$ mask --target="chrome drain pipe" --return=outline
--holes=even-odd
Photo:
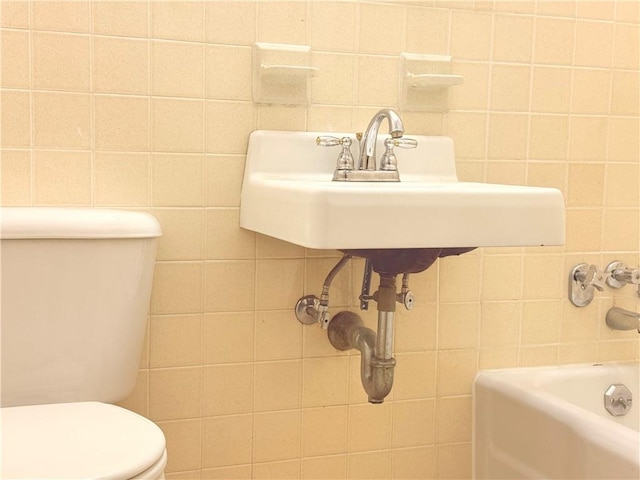
[[[393,345],[395,305],[396,301],[395,276],[381,276],[379,290],[373,295],[378,304],[378,334],[365,326],[360,316],[355,313],[346,311],[340,312],[332,319],[329,325],[328,335],[331,343],[337,350],[348,350],[354,348],[361,352],[361,382],[368,396],[369,403],[382,403],[391,390],[394,378],[394,369],[396,362],[392,354]]]

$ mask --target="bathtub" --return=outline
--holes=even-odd
[[[474,382],[473,397],[473,474],[475,479],[640,479],[640,363],[621,363],[600,365],[575,365],[555,367],[523,368],[479,372]],[[632,405],[625,416],[614,417],[604,408],[604,393],[611,384],[625,384],[634,396]]]

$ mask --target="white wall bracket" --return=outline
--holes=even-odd
[[[451,62],[451,56],[437,55],[425,55],[406,53],[402,53],[400,61],[400,74],[401,110],[406,111],[421,111],[442,112],[448,110],[448,89],[453,86],[462,84],[464,80],[462,76],[450,74]]]
[[[255,43],[253,51],[253,99],[255,103],[264,104],[293,105],[306,105],[310,103],[310,78],[316,74],[318,69],[310,65],[311,54],[309,46],[260,43]]]

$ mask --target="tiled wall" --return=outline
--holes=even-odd
[[[464,478],[470,477],[471,383],[477,369],[639,358],[639,344],[635,332],[612,332],[604,325],[604,313],[614,303],[633,309],[640,307],[632,288],[603,292],[591,306],[577,310],[566,299],[566,274],[576,262],[604,265],[615,258],[638,266],[640,245],[639,3],[635,1],[388,1],[353,1],[35,2],[2,0],[2,204],[7,205],[79,205],[144,209],[159,218],[164,231],[158,254],[148,340],[137,389],[124,404],[154,419],[166,433],[169,451],[168,478]],[[319,292],[322,280],[339,256],[336,252],[310,251],[238,228],[239,196],[248,134],[252,129],[362,130],[377,108],[398,106],[398,60],[401,51],[453,55],[455,72],[464,76],[465,84],[452,89],[448,114],[402,113],[409,133],[453,136],[462,179],[550,186],[563,190],[567,207],[567,244],[563,247],[481,249],[457,258],[447,258],[411,280],[418,304],[412,312],[398,312],[396,384],[388,401],[378,407],[367,404],[358,379],[359,356],[333,351],[320,328],[300,326],[291,309],[299,296]],[[313,81],[311,106],[295,108],[255,105],[251,97],[252,45],[256,41],[310,45],[319,74]],[[332,310],[355,308],[362,261],[340,275],[332,292]],[[365,317],[373,325],[375,311]]]

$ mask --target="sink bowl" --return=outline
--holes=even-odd
[[[357,162],[358,146],[354,134],[257,130],[250,135],[241,198],[240,225],[244,228],[309,248],[346,250],[381,249],[467,248],[493,246],[559,245],[564,243],[564,202],[561,192],[551,188],[460,182],[456,173],[453,140],[447,137],[404,135],[419,141],[416,149],[396,149],[401,182],[339,182],[332,179],[340,147],[318,147],[315,140],[319,134],[353,138],[352,152]],[[389,135],[380,135],[378,139],[378,158],[384,150],[383,141]]]

